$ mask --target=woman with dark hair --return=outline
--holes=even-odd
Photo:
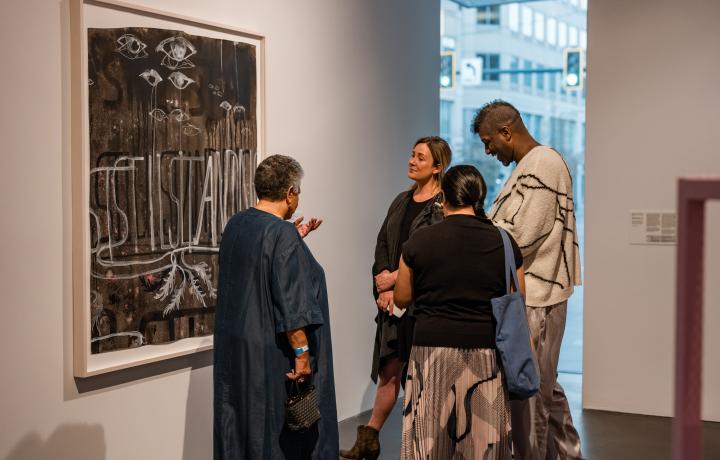
[[[378,385],[371,417],[367,425],[358,426],[356,442],[351,449],[340,452],[342,457],[349,460],[376,459],[380,454],[379,432],[395,404],[410,351],[412,339],[412,319],[409,314],[399,317],[389,312],[394,304],[393,292],[402,245],[418,229],[434,224],[442,220],[440,184],[444,173],[451,161],[451,149],[445,140],[436,136],[422,137],[415,142],[408,164],[408,178],[414,181],[412,188],[399,194],[391,203],[378,235],[372,272],[374,278],[373,291],[378,311],[375,321],[377,325],[371,377]]]
[[[273,155],[262,161],[255,172],[254,183],[258,201],[255,207],[242,211],[231,218],[224,230],[219,255],[219,280],[214,339],[214,459],[275,460],[283,459],[318,460],[337,458],[339,449],[328,304],[324,272],[302,239],[322,223],[314,218],[304,225],[301,218],[292,223],[287,221],[297,209],[303,172],[299,162],[287,156]],[[316,387],[321,419],[306,432],[290,431],[285,422],[285,405],[291,380],[311,382]]]
[[[474,166],[460,165],[449,169],[442,181],[444,222],[416,231],[404,245],[394,292],[394,303],[402,309],[414,303],[415,329],[405,391],[401,460],[443,460],[452,458],[483,459],[511,459],[510,418],[508,394],[503,382],[501,363],[495,351],[495,321],[492,314],[491,299],[507,294],[504,248],[500,233],[487,218],[483,210],[486,188],[482,175]],[[511,239],[518,277],[518,288],[524,295],[524,282],[521,253],[516,243]]]

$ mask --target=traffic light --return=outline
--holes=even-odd
[[[455,88],[455,53],[450,51],[441,53],[440,78],[440,88],[446,90]]]
[[[563,65],[563,76],[562,85],[565,90],[581,90],[583,85],[584,76],[583,59],[583,52],[582,48],[564,48]]]

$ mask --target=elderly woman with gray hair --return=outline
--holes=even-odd
[[[272,155],[259,164],[254,179],[258,202],[255,207],[242,211],[231,218],[223,233],[219,258],[219,282],[214,341],[214,458],[254,460],[301,459],[323,460],[338,457],[338,434],[327,292],[323,270],[302,239],[322,222],[314,218],[304,225],[301,218],[292,223],[287,221],[297,209],[303,171],[298,161],[286,156]],[[315,386],[320,406],[321,418],[309,431],[290,431],[285,422],[285,403],[288,397],[289,384],[291,380],[310,381]]]

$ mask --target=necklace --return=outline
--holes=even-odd
[[[419,202],[426,201],[437,195],[440,190],[439,184],[434,180],[433,186],[429,193],[419,188],[415,188],[415,193],[413,193],[413,199],[417,198]]]

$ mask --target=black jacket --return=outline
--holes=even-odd
[[[399,193],[389,206],[387,214],[378,234],[375,250],[375,258],[372,270],[372,285],[374,299],[378,298],[379,294],[375,286],[374,277],[384,270],[393,271],[398,269],[401,249],[399,240],[402,222],[408,203],[412,198],[413,190]],[[411,223],[410,234],[419,228],[434,224],[444,219],[440,204],[442,200],[442,194],[438,193]],[[385,355],[383,348],[383,326],[385,322],[390,321],[395,322],[397,319],[379,311],[376,317],[377,326],[371,375],[372,379],[376,382],[381,360]],[[407,361],[412,338],[412,328],[408,323],[410,314],[405,314],[402,319],[405,324],[396,338],[400,341],[399,353],[402,360]],[[405,335],[404,341],[400,336]]]

